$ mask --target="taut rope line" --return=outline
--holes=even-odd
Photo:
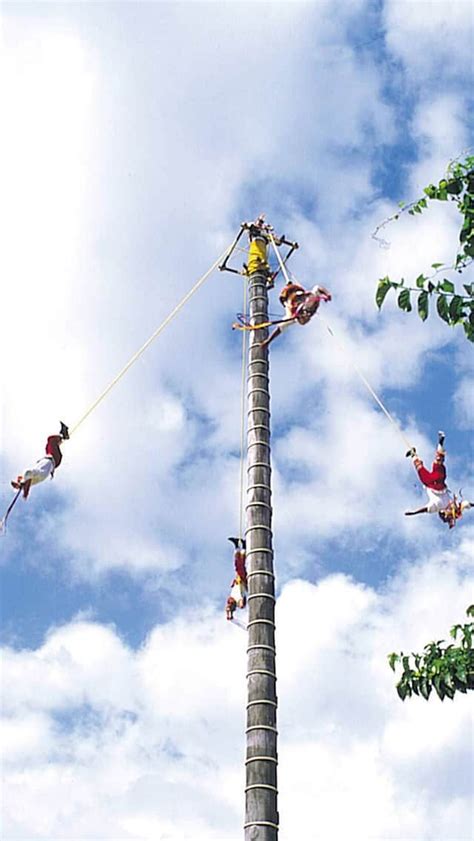
[[[388,419],[396,428],[408,449],[411,449],[412,445],[410,441],[405,436],[398,423],[385,406],[372,387],[364,375],[354,362],[349,354],[341,343],[336,337],[332,329],[326,321],[318,314],[318,319],[324,324],[327,330],[346,357],[351,366]]]
[[[246,380],[247,333],[244,331],[242,337],[242,357],[241,380],[241,430],[240,453],[240,477],[239,500],[239,537],[242,541],[244,525],[243,521],[244,517],[244,465],[245,443],[245,424],[246,416],[245,412],[246,404],[246,392],[245,388]],[[245,314],[247,310],[247,297],[248,279],[244,274],[243,311]]]
[[[336,342],[336,343],[347,358],[353,369],[359,377],[373,398],[389,420],[396,428],[408,449],[411,449],[412,445],[405,436],[398,423],[393,417],[376,393],[362,372],[355,364],[350,356],[344,347],[336,337],[332,329],[322,316],[318,314],[318,318],[325,326],[327,330]],[[273,236],[269,233],[270,240],[278,260],[281,269],[287,283],[291,281],[290,280],[280,254],[276,246]]]
[[[290,279],[287,272],[285,265],[282,259],[275,242],[273,235],[271,231],[269,231],[269,237],[274,250],[277,257],[278,263],[279,261],[280,268],[286,281],[286,283],[290,283]]]
[[[103,400],[133,365],[174,318],[210,275],[214,271],[229,252],[231,245],[222,254],[196,283],[158,327],[150,337],[132,357],[84,414],[69,431],[70,437]]]

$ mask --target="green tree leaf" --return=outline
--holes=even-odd
[[[455,295],[452,299],[449,306],[449,312],[452,322],[457,323],[462,319],[463,315],[463,308],[464,304],[463,299],[459,296]]]
[[[455,287],[453,283],[447,279],[443,279],[443,280],[440,286],[443,291],[447,293],[454,293],[455,291]]]
[[[441,701],[443,701],[446,693],[444,687],[441,677],[437,674],[433,679],[433,684],[436,692]]]
[[[405,682],[401,682],[397,685],[396,689],[398,694],[402,701],[404,701],[408,693],[408,688]]]
[[[388,654],[388,659],[390,667],[394,672],[395,670],[395,665],[400,659],[398,655],[394,652],[392,652],[389,656]]]
[[[448,304],[447,299],[444,295],[440,294],[438,297],[436,302],[438,315],[447,323],[450,324],[449,308]]]
[[[446,188],[449,194],[459,195],[462,191],[463,187],[463,183],[461,179],[456,179],[449,182],[448,183]]]
[[[383,303],[388,292],[392,286],[391,281],[386,277],[381,279],[380,278],[378,285],[376,293],[376,303],[379,309],[379,311]]]
[[[423,291],[418,295],[417,307],[420,318],[424,321],[427,319],[429,310],[429,299],[427,291]]]
[[[407,312],[411,312],[412,308],[410,297],[410,289],[405,289],[400,292],[397,301],[398,305],[400,309]]]
[[[420,681],[419,690],[420,688],[420,693],[425,700],[428,700],[432,690],[432,688],[426,677],[423,677]]]
[[[463,326],[466,337],[469,341],[474,342],[474,327],[470,324],[464,321]]]

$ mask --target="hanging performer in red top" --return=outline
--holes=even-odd
[[[431,471],[426,468],[416,452],[414,447],[406,453],[407,457],[412,457],[414,466],[421,482],[425,486],[428,497],[428,505],[413,511],[404,512],[407,517],[423,513],[437,513],[442,521],[447,523],[450,529],[454,527],[457,519],[461,519],[463,512],[473,506],[474,504],[466,500],[458,501],[455,495],[451,494],[446,484],[445,452],[444,447],[445,435],[441,430],[438,434],[438,443]]]
[[[282,289],[279,299],[285,309],[285,320],[264,341],[260,343],[261,348],[267,346],[286,329],[293,324],[297,323],[303,325],[308,323],[318,310],[321,301],[330,302],[332,297],[330,292],[324,287],[316,285],[310,290],[306,290],[300,285],[290,281]]]
[[[67,426],[61,421],[60,434],[48,436],[45,449],[46,455],[37,461],[35,466],[25,471],[23,475],[19,475],[16,480],[11,482],[12,487],[22,492],[24,498],[27,499],[32,485],[39,484],[49,477],[53,478],[55,470],[61,463],[62,459],[62,455],[60,447],[61,443],[69,438],[69,434]]]
[[[232,620],[235,611],[237,607],[241,609],[245,608],[247,601],[247,582],[246,559],[246,543],[244,539],[240,538],[230,537],[229,540],[233,543],[235,548],[234,555],[234,563],[236,574],[231,584],[231,591],[226,603],[226,616],[228,620]]]

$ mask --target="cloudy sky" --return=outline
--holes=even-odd
[[[442,177],[448,161],[471,146],[472,6],[467,0],[323,0],[311,3],[5,2],[1,14],[1,426],[0,481],[2,510],[11,501],[10,479],[42,455],[45,439],[63,419],[72,426],[233,238],[241,221],[265,212],[271,224],[301,244],[291,268],[302,283],[328,285],[334,298],[323,310],[338,339],[330,337],[322,321],[287,332],[271,349],[275,554],[277,578],[281,837],[301,841],[468,841],[472,836],[472,720],[468,699],[399,702],[385,655],[394,649],[419,650],[428,640],[444,638],[472,600],[474,515],[450,532],[434,517],[404,518],[403,512],[425,501],[399,436],[353,371],[358,366],[427,461],[440,428],[446,429],[450,486],[474,496],[469,434],[473,418],[473,354],[460,329],[402,314],[391,299],[378,314],[373,297],[379,276],[412,277],[455,255],[458,221],[453,206],[434,207],[420,218],[404,217],[383,231],[391,246],[382,249],[370,233],[401,201],[418,197],[426,184]],[[242,837],[246,634],[226,621],[223,608],[234,569],[227,537],[239,528],[241,337],[229,328],[243,304],[240,277],[215,273],[64,447],[65,458],[55,477],[18,502],[0,546],[2,645],[2,839],[61,841],[236,841]],[[276,289],[269,308],[279,311]]]

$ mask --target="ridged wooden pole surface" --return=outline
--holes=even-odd
[[[270,440],[270,406],[268,360],[268,350],[257,345],[265,336],[264,329],[250,333],[248,376],[248,465],[247,510],[248,629],[248,683],[245,812],[245,841],[278,841],[277,779],[277,708],[275,658],[275,594],[273,565],[272,532]],[[256,272],[249,277],[249,310],[252,325],[268,320],[268,297],[265,273]]]

